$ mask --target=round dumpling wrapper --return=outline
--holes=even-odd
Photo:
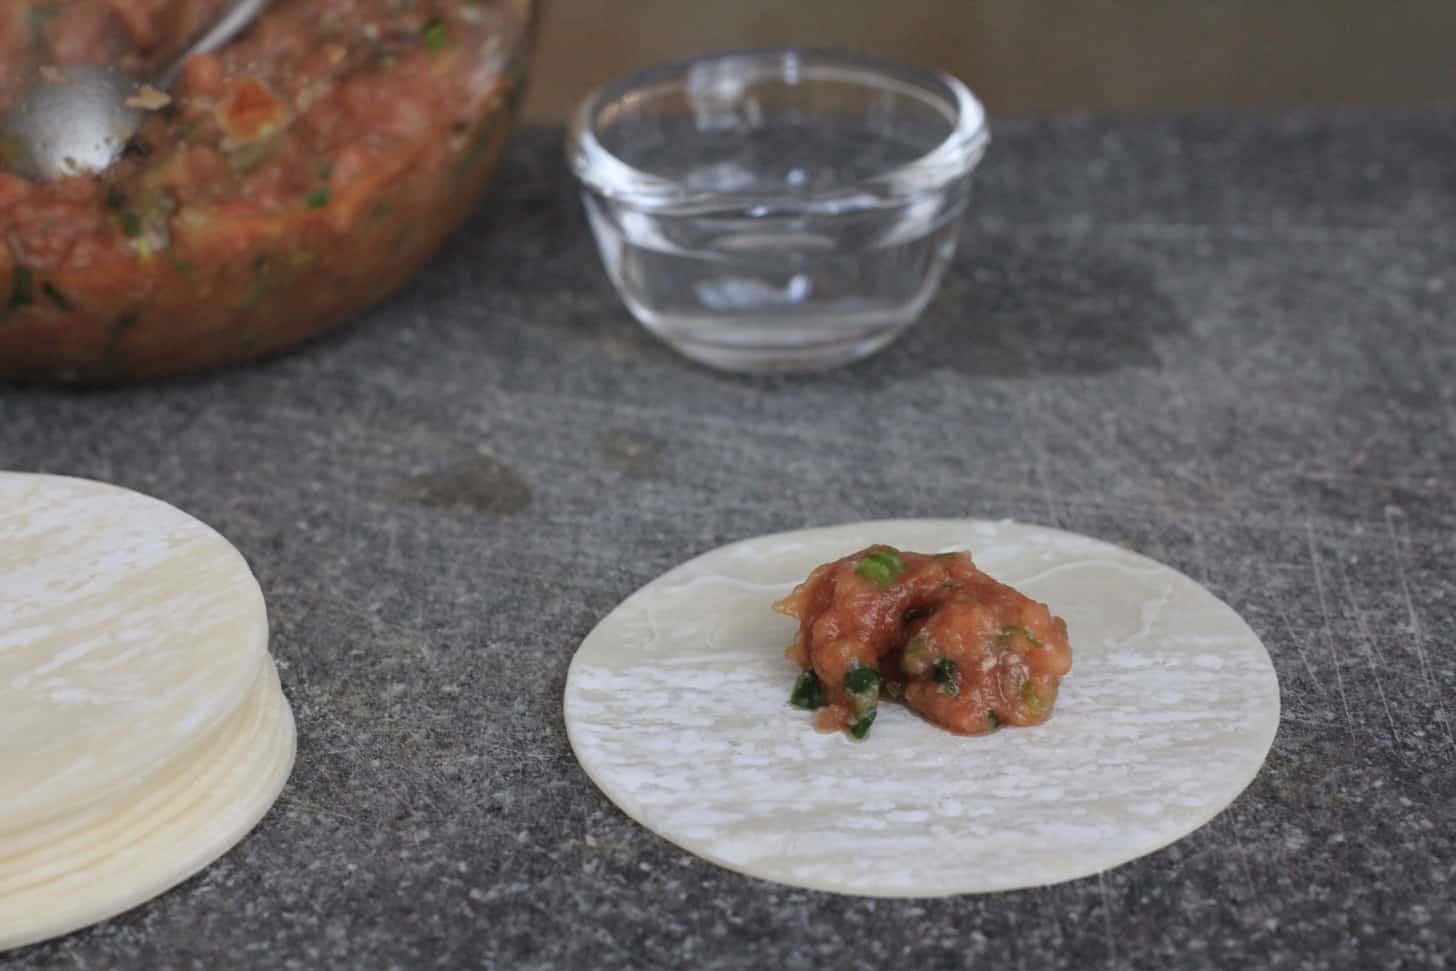
[[[107,484],[52,476],[0,473],[0,767],[0,950],[58,935],[119,913],[172,887],[227,851],[257,823],[276,799],[293,766],[295,724],[267,651],[268,627],[263,595],[241,554],[212,529],[167,504]]]
[[[1184,575],[1145,557],[1091,538],[1013,522],[907,520],[854,524],[779,534],[732,544],[694,559],[648,584],[611,613],[584,641],[570,666],[565,693],[565,720],[573,751],[592,780],[631,818],[683,848],[731,870],[793,886],[864,896],[935,896],[1043,886],[1097,873],[1166,846],[1212,819],[1254,779],[1272,743],[1279,720],[1279,690],[1271,659],[1255,634],[1236,612]],[[875,543],[930,553],[969,550],[979,568],[1049,606],[1068,622],[1074,659],[1048,723],[975,737],[956,737],[898,705],[885,702],[865,741],[813,730],[813,716],[786,703],[799,670],[783,655],[796,623],[770,609],[815,567]]]
[[[85,480],[0,472],[0,760],[6,779],[0,790],[0,835],[69,812],[134,784],[208,735],[240,706],[266,658],[269,628],[262,593],[241,554],[211,528],[165,503],[117,487]]]
[[[108,918],[146,902],[177,885],[226,853],[256,826],[276,800],[290,774],[297,749],[294,720],[271,661],[266,663],[243,704],[210,741],[130,799],[111,801],[90,825],[0,861],[0,951],[64,934]]]

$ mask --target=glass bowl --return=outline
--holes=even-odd
[[[911,325],[934,295],[955,249],[973,171],[989,142],[984,112],[976,98],[955,78],[852,53],[787,49],[714,54],[651,69],[598,90],[583,103],[570,126],[568,153],[607,272],[630,311],[649,330],[691,359],[718,369],[753,372],[807,370],[836,366],[875,353]]]
[[[110,383],[212,367],[275,353],[359,314],[402,284],[467,216],[491,174],[519,105],[539,13],[535,0],[276,0],[255,24],[214,56],[193,57],[171,94],[107,171],[41,185],[0,169],[0,376],[32,381]],[[221,7],[219,0],[162,0],[128,5],[90,0],[17,0],[15,16],[0,16],[0,111],[30,70],[63,72],[68,65],[104,61],[147,77]]]

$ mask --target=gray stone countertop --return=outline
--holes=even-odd
[[[818,377],[741,379],[684,362],[629,320],[603,275],[551,131],[519,134],[489,203],[412,286],[358,324],[283,359],[195,379],[104,392],[0,389],[0,467],[98,477],[166,499],[216,526],[247,554],[269,599],[275,652],[301,729],[297,768],[277,807],[237,850],[166,896],[101,926],[0,957],[8,971],[50,968],[814,967],[831,968],[1440,968],[1456,964],[1456,201],[1456,113],[1003,122],[980,177],[961,255],[921,326],[874,360]],[[629,821],[594,788],[572,757],[561,720],[564,674],[577,643],[621,599],[665,569],[727,541],[788,528],[882,517],[963,515],[1040,521],[1119,543],[1182,569],[1236,607],[1267,643],[1282,682],[1283,724],[1263,772],[1230,810],[1176,845],[1093,878],[1020,893],[919,901],[857,900],[757,882],[693,858]]]

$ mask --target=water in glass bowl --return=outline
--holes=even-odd
[[[969,183],[968,176],[927,186],[925,192],[881,191],[865,181],[914,161],[926,152],[926,132],[903,130],[903,120],[868,131],[862,117],[839,125],[821,115],[798,123],[791,117],[704,130],[703,117],[656,115],[650,125],[630,125],[603,138],[604,146],[641,169],[702,193],[701,202],[660,211],[630,206],[588,190],[585,202],[607,270],[631,311],[646,327],[690,357],[708,365],[738,371],[798,370],[839,365],[877,351],[913,322],[934,294],[955,248]]]

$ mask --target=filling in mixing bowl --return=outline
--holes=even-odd
[[[252,28],[220,52],[191,59],[170,95],[147,91],[150,116],[119,162],[100,176],[80,175],[43,185],[0,171],[0,373],[101,379],[178,370],[258,355],[291,343],[371,304],[399,284],[467,213],[501,147],[522,82],[521,39],[530,14],[525,3],[497,0],[277,0]],[[13,98],[22,78],[87,62],[119,63],[144,77],[178,52],[226,4],[213,0],[8,3],[0,13],[0,99]]]

